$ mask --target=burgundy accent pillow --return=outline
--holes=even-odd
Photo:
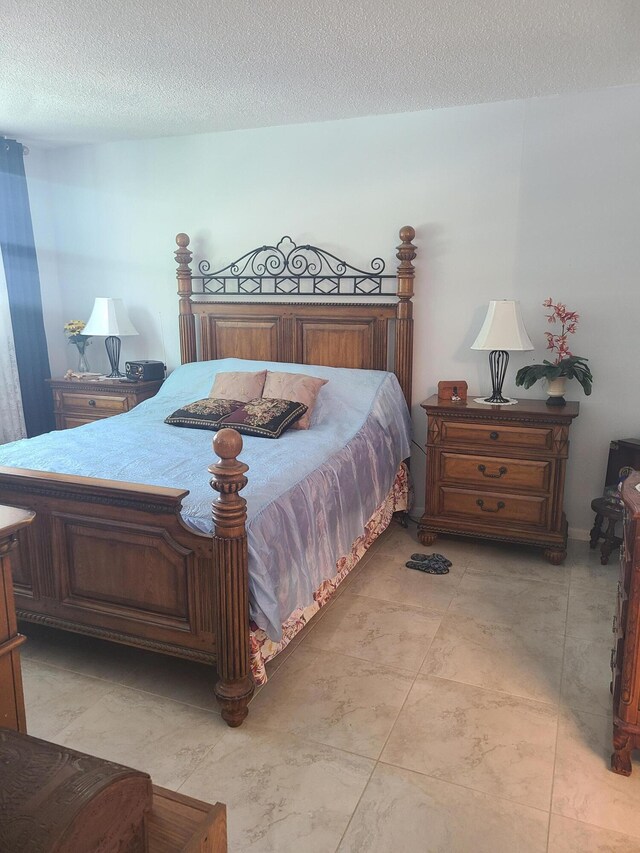
[[[165,419],[165,423],[181,427],[215,430],[219,429],[221,420],[243,405],[243,401],[211,398],[206,398],[179,408]]]
[[[329,380],[302,374],[268,371],[262,394],[264,398],[273,398],[299,402],[304,404],[307,408],[306,413],[294,424],[293,429],[309,429],[313,410],[319,391]]]
[[[240,371],[230,372],[222,372],[217,374],[210,392],[209,396],[213,398],[234,400],[242,402],[247,402],[262,396],[267,370],[252,372],[244,372]]]
[[[246,402],[219,422],[219,428],[226,427],[231,427],[244,434],[272,438],[277,438],[308,411],[306,405],[297,402],[280,399],[274,399],[262,397]]]

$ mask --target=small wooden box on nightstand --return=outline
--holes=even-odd
[[[95,381],[64,379],[49,380],[54,400],[54,412],[57,429],[65,429],[78,426],[128,411],[144,400],[154,396],[162,385],[163,380],[132,382],[127,382],[115,379],[108,379]]]
[[[562,407],[548,407],[544,401],[526,400],[507,406],[494,406],[475,403],[472,398],[465,402],[441,401],[434,395],[422,403],[428,417],[425,512],[420,521],[418,535],[422,544],[431,545],[441,532],[508,542],[537,545],[545,548],[545,557],[553,564],[560,564],[566,556],[567,524],[563,509],[564,481],[569,448],[569,427],[579,411],[579,404],[571,402]]]

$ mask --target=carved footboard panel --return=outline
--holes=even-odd
[[[216,660],[215,592],[212,537],[190,531],[181,521],[180,508],[187,491],[0,467],[0,502],[36,511],[35,523],[21,535],[14,568],[16,604],[21,618],[210,663]]]

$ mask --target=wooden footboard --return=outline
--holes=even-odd
[[[246,483],[246,466],[236,459],[242,447],[241,435],[230,429],[217,433],[213,448],[221,458],[210,467],[212,488],[220,493],[213,506],[214,536],[194,532],[185,525],[179,512],[188,491],[11,468],[0,467],[0,502],[36,511],[35,523],[20,533],[14,566],[15,599],[19,618],[216,665],[219,676],[215,691],[228,724],[236,727],[243,721],[254,684],[249,674],[249,615],[245,501],[237,494]]]
[[[213,663],[216,657],[211,537],[188,529],[180,517],[180,506],[188,491],[18,469],[0,468],[0,501],[36,511],[34,524],[20,535],[20,545],[14,567],[17,612],[21,618],[202,661]]]

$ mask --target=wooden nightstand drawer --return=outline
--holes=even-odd
[[[68,415],[60,415],[60,424],[57,428],[66,429],[70,429],[90,423],[92,423],[99,418],[93,417],[88,417],[84,418],[80,416],[76,417]]]
[[[490,422],[486,423],[470,421],[450,420],[443,420],[437,443],[451,445],[460,445],[498,448],[503,447],[508,448],[515,447],[526,448],[532,450],[549,451],[553,450],[553,430],[549,427],[530,427],[522,425],[508,425]]]
[[[48,381],[53,393],[56,429],[67,429],[112,416],[128,412],[140,403],[154,396],[162,385],[163,380],[127,382],[116,379],[106,379],[99,381],[87,381],[68,379],[53,379]]]
[[[547,492],[550,488],[552,465],[551,460],[528,460],[512,458],[465,454],[442,451],[439,455],[440,463],[439,480],[493,488],[498,483],[506,489],[518,489],[542,492]]]
[[[62,404],[65,410],[72,410],[79,413],[112,415],[124,412],[128,410],[128,404],[126,395],[96,394],[63,391],[61,394]]]
[[[492,527],[508,522],[516,522],[520,525],[542,527],[547,523],[548,498],[541,496],[519,495],[499,492],[481,492],[446,486],[441,486],[439,490],[439,502],[438,513],[448,517],[460,517],[477,521]]]

